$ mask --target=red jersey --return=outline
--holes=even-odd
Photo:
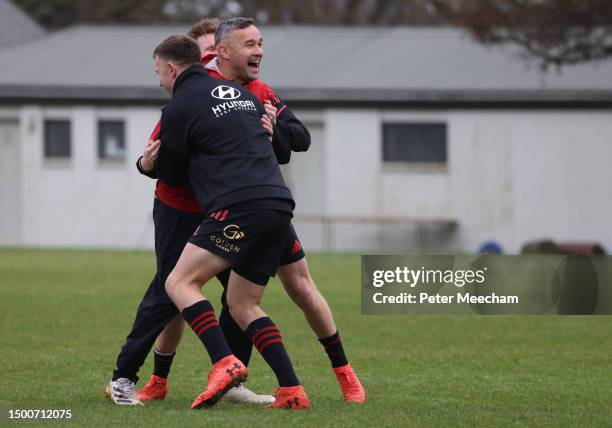
[[[155,192],[160,201],[173,208],[184,211],[203,214],[203,209],[197,204],[195,196],[189,186],[170,186],[161,180],[157,180]],[[265,82],[258,80],[253,80],[243,86],[254,94],[262,103],[267,100],[277,108],[278,114],[286,107],[272,89]],[[224,80],[228,80],[219,71],[215,54],[210,54],[202,58],[201,62],[205,68],[212,77]],[[158,139],[160,134],[161,123],[159,120],[149,139],[154,141]]]

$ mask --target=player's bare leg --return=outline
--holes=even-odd
[[[311,328],[325,349],[330,359],[335,374],[342,390],[345,401],[362,404],[365,400],[365,391],[353,369],[346,358],[340,337],[336,327],[330,307],[317,288],[310,274],[305,257],[295,262],[279,267],[277,273],[286,291],[293,301],[299,306]]]
[[[168,323],[155,342],[155,348],[159,351],[165,353],[172,353],[176,351],[184,333],[185,325],[184,318],[179,314],[175,319]]]
[[[228,303],[232,317],[244,331],[246,330],[249,324],[256,319],[267,316],[260,306],[261,301],[265,290],[265,286],[260,286],[252,282],[232,271],[230,275],[227,297]]]
[[[206,299],[201,290],[202,286],[211,279],[218,273],[230,266],[230,263],[225,259],[205,249],[199,247],[188,242],[175,267],[166,280],[166,292],[180,312],[197,302]]]
[[[276,401],[265,407],[274,408],[306,409],[310,407],[310,402],[294,371],[285,349],[280,331],[260,307],[261,300],[266,286],[257,285],[232,270],[230,277],[227,296],[227,300],[232,317],[250,338],[256,348],[274,372],[279,382],[279,387],[275,393]]]
[[[317,288],[310,274],[305,257],[298,261],[284,266],[279,266],[277,274],[283,285],[287,293],[296,305],[302,310],[307,321],[314,333],[320,338],[331,336],[337,331],[331,310],[327,302]]]
[[[221,257],[188,242],[174,269],[166,281],[166,290],[169,296],[184,318],[202,342],[208,353],[213,366],[209,373],[207,388],[192,402],[192,408],[214,405],[230,388],[245,380],[248,372],[246,368],[231,352],[220,329],[211,304],[204,296],[201,291],[201,287],[217,274],[228,267],[230,263]]]

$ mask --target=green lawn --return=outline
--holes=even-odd
[[[612,422],[612,317],[361,316],[359,255],[310,255],[309,261],[314,278],[332,306],[349,357],[366,387],[368,399],[364,406],[344,405],[326,356],[299,312],[276,282],[270,283],[263,307],[281,328],[295,367],[314,405],[311,410],[302,412],[278,411],[221,403],[211,410],[193,411],[188,406],[202,389],[210,361],[193,333],[187,330],[170,375],[171,388],[166,401],[151,403],[142,408],[119,408],[103,398],[103,388],[111,374],[117,353],[131,325],[137,304],[154,271],[153,253],[120,251],[0,249],[0,409],[73,409],[73,426],[289,426],[494,426],[610,426]],[[271,392],[275,386],[274,376],[258,355],[251,363],[248,386],[259,392]],[[205,290],[218,309],[219,286],[216,282],[208,284]],[[151,358],[140,372],[145,379],[151,373]]]

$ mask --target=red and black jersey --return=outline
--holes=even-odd
[[[274,130],[273,148],[279,163],[288,163],[291,151],[306,151],[310,144],[310,135],[304,126],[287,107],[273,90],[264,82],[260,80],[253,80],[243,86],[256,95],[260,102],[268,101],[277,108],[277,123]],[[197,213],[203,212],[196,200],[194,193],[188,185],[180,186],[171,186],[159,179],[156,184],[156,196],[165,204],[175,209]],[[202,58],[201,62],[211,77],[227,81],[218,68],[215,54],[210,54]],[[155,128],[150,137],[151,141],[159,138],[162,121],[158,121]],[[154,172],[149,173],[142,171],[137,161],[138,170],[142,173],[152,178],[158,178]]]
[[[165,182],[158,179],[156,183],[156,187],[155,194],[164,204],[178,210],[196,213],[203,213],[202,209],[198,204],[194,194],[190,186],[186,185],[180,186],[170,186]],[[161,119],[156,125],[154,130],[149,137],[150,140],[154,141],[160,138],[161,124]],[[146,174],[153,178],[157,178],[156,174]]]

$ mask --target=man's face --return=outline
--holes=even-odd
[[[223,51],[223,58],[226,64],[231,70],[232,78],[242,84],[259,78],[260,62],[263,56],[263,39],[257,27],[252,25],[247,28],[233,31],[221,44],[226,47]]]
[[[206,55],[213,54],[216,52],[214,36],[214,32],[210,34],[206,34],[201,36],[197,38],[197,42],[201,52],[201,57],[205,57]]]
[[[176,79],[176,73],[172,63],[158,56],[155,56],[155,71],[159,78],[159,85],[164,88],[169,95],[172,96],[174,83]]]

